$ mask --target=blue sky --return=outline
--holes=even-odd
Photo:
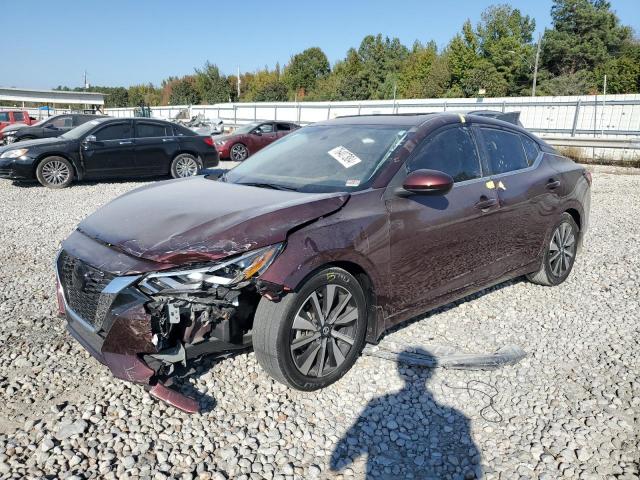
[[[207,60],[217,64],[227,74],[234,73],[238,65],[242,71],[252,71],[277,62],[284,66],[292,55],[312,46],[322,47],[332,63],[343,57],[349,47],[357,46],[364,36],[371,33],[397,37],[408,46],[415,40],[426,41],[433,39],[443,47],[467,18],[477,22],[483,9],[501,0],[379,1],[326,0],[307,2],[282,0],[269,2],[248,0],[242,2],[121,0],[94,2],[83,0],[26,0],[6,2],[2,10],[3,50],[0,71],[0,85],[30,88],[52,88],[58,85],[81,86],[83,73],[86,68],[91,84],[112,86],[151,82],[157,84],[167,76],[188,74]],[[514,0],[508,3],[535,18],[538,31],[549,25],[551,0]],[[637,0],[611,0],[612,6],[624,24],[630,25],[640,34],[640,12]]]

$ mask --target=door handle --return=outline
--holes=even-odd
[[[551,179],[547,182],[546,187],[547,189],[552,190],[553,190],[559,187],[561,183],[559,180]]]
[[[163,138],[162,141],[165,142],[171,142],[175,140],[171,138],[170,138]]]
[[[132,141],[119,141],[119,144],[122,145],[129,145],[133,143]]]
[[[493,198],[487,198],[485,195],[481,196],[479,201],[475,204],[475,207],[482,210],[485,210],[493,206],[497,205],[497,200]]]

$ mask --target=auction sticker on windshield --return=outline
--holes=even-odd
[[[342,146],[338,146],[327,152],[330,155],[346,168],[349,168],[363,161],[357,156],[346,148]]]

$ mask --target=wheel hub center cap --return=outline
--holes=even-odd
[[[327,336],[328,335],[330,331],[330,327],[328,326],[324,326],[323,328],[322,326],[321,332],[323,336]]]

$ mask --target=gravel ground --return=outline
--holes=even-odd
[[[558,288],[544,288],[521,281],[509,282],[443,308],[388,334],[380,345],[385,348],[449,346],[463,352],[493,352],[507,343],[522,346],[529,355],[518,364],[490,372],[417,368],[365,355],[340,382],[314,394],[291,391],[271,380],[258,366],[253,354],[242,354],[217,362],[205,361],[183,388],[199,390],[208,411],[191,417],[151,399],[142,387],[116,380],[69,337],[56,313],[53,259],[59,243],[82,218],[112,198],[141,184],[130,182],[76,185],[61,192],[0,182],[0,478],[274,478],[568,478],[638,478],[640,415],[639,304],[640,260],[640,170],[594,167],[592,222],[586,245],[568,281]]]

